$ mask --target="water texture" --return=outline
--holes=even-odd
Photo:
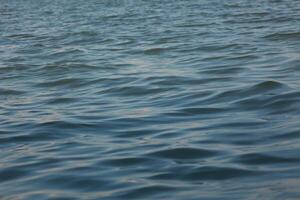
[[[109,0],[0,0],[0,199],[5,200],[16,200],[153,199],[183,200],[204,199],[261,199],[284,200],[300,199],[300,0],[290,0]]]

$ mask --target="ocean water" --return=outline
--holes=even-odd
[[[255,199],[289,200],[300,199],[300,14],[300,0],[85,0],[0,0],[0,200],[87,200],[154,199],[177,200],[220,199],[224,200]]]

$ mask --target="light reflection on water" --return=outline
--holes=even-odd
[[[206,1],[106,0],[64,1],[12,1],[0,0],[0,198],[8,199],[166,199],[299,199],[297,188],[299,180],[299,102],[300,4],[293,0],[259,2],[241,0],[232,2],[220,0]]]

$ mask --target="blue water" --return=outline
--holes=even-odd
[[[300,4],[297,0],[146,0],[0,0],[0,200],[31,200],[162,199],[169,200],[218,199],[227,200],[254,199],[291,200],[300,198]]]

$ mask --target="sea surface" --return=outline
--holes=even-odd
[[[300,200],[300,0],[82,0],[0,0],[0,200],[119,200],[141,199],[146,200],[162,199],[167,200],[258,200]]]

